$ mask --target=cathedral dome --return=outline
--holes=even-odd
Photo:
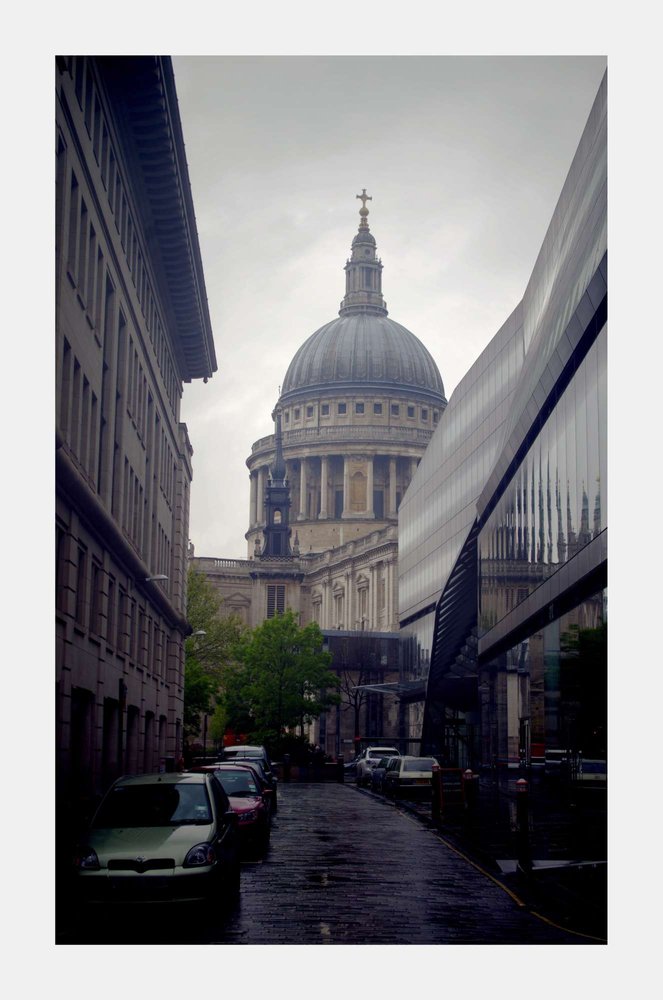
[[[357,311],[342,315],[323,326],[309,337],[296,353],[288,368],[282,388],[281,402],[285,402],[320,391],[335,388],[346,391],[356,388],[408,392],[414,390],[438,403],[444,401],[444,387],[438,368],[429,352],[415,335],[385,314]]]
[[[282,386],[281,403],[291,402],[320,392],[370,390],[400,394],[416,393],[438,404],[445,405],[444,387],[435,361],[420,340],[406,328],[388,317],[381,286],[382,262],[377,258],[375,240],[368,227],[366,201],[372,199],[364,193],[357,196],[362,202],[359,230],[352,242],[351,257],[346,263],[346,294],[341,304],[338,317],[320,328],[307,339],[297,351],[289,366]]]

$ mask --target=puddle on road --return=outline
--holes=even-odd
[[[325,887],[334,884],[346,883],[352,880],[349,876],[336,874],[333,872],[323,871],[321,872],[311,872],[306,875],[306,880],[314,886],[321,886]]]

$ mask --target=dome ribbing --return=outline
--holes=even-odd
[[[345,391],[357,389],[407,393],[408,389],[429,397],[433,403],[445,403],[443,383],[435,361],[420,340],[405,327],[389,318],[382,294],[381,281],[382,262],[376,257],[375,240],[368,228],[366,201],[371,199],[364,193],[356,196],[362,200],[360,228],[352,243],[352,255],[346,264],[346,294],[342,302],[338,317],[315,331],[297,351],[288,368],[282,387],[281,403],[331,388]]]

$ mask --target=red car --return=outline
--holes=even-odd
[[[228,797],[232,811],[237,814],[237,828],[241,847],[248,849],[257,849],[262,852],[268,848],[271,834],[271,804],[269,791],[262,788],[257,774],[250,766],[219,763],[196,767],[194,771],[212,772]]]

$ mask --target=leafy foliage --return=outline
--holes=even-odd
[[[224,695],[229,724],[238,732],[247,732],[254,739],[279,749],[284,731],[299,726],[302,733],[305,725],[331,705],[338,703],[338,678],[329,669],[332,658],[323,648],[323,636],[316,622],[300,628],[294,613],[289,609],[285,614],[269,619],[251,631],[244,634],[235,647],[235,660],[226,673]]]
[[[190,566],[187,584],[187,619],[194,633],[185,641],[184,714],[184,736],[187,743],[199,736],[201,731],[201,717],[207,714],[212,715],[208,729],[211,739],[221,741],[225,728],[225,710],[223,706],[223,693],[226,672],[232,659],[232,652],[242,633],[244,627],[237,616],[224,616],[222,612],[222,600],[203,573]]]
[[[185,666],[184,705],[183,718],[185,734],[190,738],[200,735],[200,717],[211,711],[211,704],[216,686],[213,679],[194,658],[187,658]]]

